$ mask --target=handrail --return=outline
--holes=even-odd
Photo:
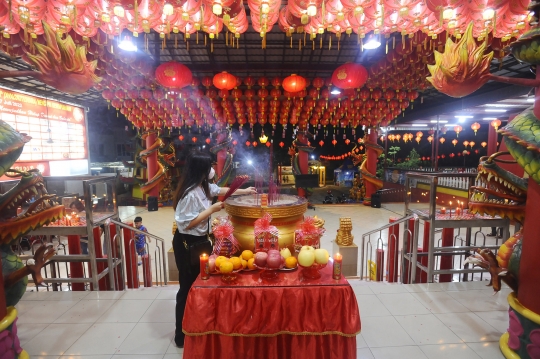
[[[161,251],[163,275],[163,279],[164,285],[167,285],[167,264],[165,258],[166,258],[165,245],[165,240],[162,238],[147,232],[145,232],[121,222],[108,218],[107,221],[123,228],[125,228],[137,233],[145,235],[155,239],[161,242]],[[157,277],[158,273],[156,273],[156,281]]]
[[[362,257],[360,265],[360,278],[363,279],[364,277],[364,270],[366,263],[366,250],[367,252],[366,243],[366,237],[367,237],[378,232],[380,234],[384,230],[394,226],[395,225],[405,222],[415,217],[415,215],[410,215],[403,217],[396,221],[383,226],[379,228],[363,234],[362,237],[362,248],[361,246],[362,253]]]

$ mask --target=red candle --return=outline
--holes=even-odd
[[[334,256],[333,273],[333,279],[337,280],[341,279],[342,273],[342,255],[338,253],[337,252]]]
[[[203,254],[200,255],[200,269],[201,279],[206,280],[210,278],[209,261],[209,257],[208,255],[203,253]]]

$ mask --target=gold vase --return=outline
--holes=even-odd
[[[252,250],[255,248],[254,235],[254,222],[263,216],[266,212],[272,215],[272,220],[271,225],[276,226],[279,231],[279,247],[283,248],[287,247],[292,253],[294,249],[294,233],[299,223],[303,220],[303,216],[307,209],[307,200],[298,196],[288,195],[280,195],[280,200],[277,204],[273,204],[266,207],[261,207],[255,196],[251,195],[232,197],[225,201],[225,209],[230,216],[234,229],[234,235],[243,250],[247,249]]]

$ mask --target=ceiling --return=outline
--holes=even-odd
[[[197,77],[210,76],[221,71],[227,71],[241,77],[250,76],[284,77],[294,73],[308,77],[329,77],[336,67],[347,62],[356,62],[368,67],[387,55],[385,43],[377,49],[362,51],[354,34],[350,36],[343,34],[339,41],[334,34],[327,33],[318,36],[313,43],[302,34],[293,34],[292,39],[278,29],[267,34],[266,48],[262,49],[262,41],[259,34],[250,28],[240,39],[238,48],[234,48],[226,42],[226,36],[222,33],[218,39],[206,39],[206,46],[203,33],[199,33],[198,44],[196,35],[192,34],[190,39],[184,39],[183,34],[172,35],[164,43],[155,32],[136,38],[140,56],[150,57],[156,64],[169,61],[178,61],[188,66]],[[529,104],[519,97],[527,94],[531,89],[501,83],[489,82],[473,94],[461,99],[454,99],[443,94],[432,88],[424,91],[411,108],[407,109],[404,116],[397,119],[397,124],[428,124],[439,116],[441,120],[453,122],[457,119],[453,116],[463,114],[474,115],[475,119],[488,116],[483,106],[487,103],[515,105],[499,115],[520,111]],[[68,95],[29,77],[0,79],[0,85],[38,95],[91,107],[107,104],[98,91],[92,89],[82,95]],[[491,73],[502,76],[534,78],[529,65],[520,63],[510,54],[500,61],[496,59],[492,62]],[[0,70],[27,70],[31,67],[19,59],[13,60],[7,55],[0,52]],[[393,41],[391,38],[387,40],[389,48],[393,47]]]

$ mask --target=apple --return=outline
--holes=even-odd
[[[327,263],[329,259],[329,255],[326,249],[321,249],[316,249],[314,252],[315,258],[315,262],[322,265],[327,264]]]
[[[277,269],[279,269],[281,265],[281,255],[277,254],[278,255],[273,254],[268,256],[267,263],[268,268]]]
[[[308,267],[312,266],[315,260],[315,257],[314,250],[301,250],[298,256],[298,261],[300,265],[304,267]]]
[[[278,255],[281,253],[278,250],[274,249],[270,249],[270,251],[269,249],[267,253],[269,256],[274,255]]]
[[[254,262],[257,267],[261,267],[262,268],[266,267],[267,260],[268,258],[268,254],[264,252],[259,252],[257,253],[256,253],[254,258],[255,258]]]
[[[306,245],[302,247],[301,250],[301,251],[304,250],[314,251],[314,248],[312,246],[308,246]]]
[[[280,251],[281,256],[286,259],[287,258],[291,256],[291,253],[289,249],[287,248],[285,248]]]

